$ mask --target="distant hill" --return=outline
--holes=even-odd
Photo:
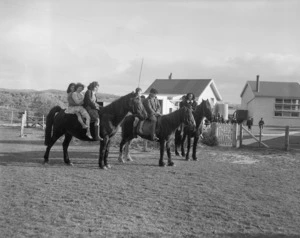
[[[66,108],[68,104],[67,101],[67,92],[60,90],[52,89],[40,91],[34,90],[26,90],[6,89],[0,88],[0,107],[4,107],[13,108],[18,110],[23,111],[27,110],[29,114],[37,116],[47,115],[51,108],[57,105],[61,106],[62,108]],[[120,97],[116,95],[99,93],[97,97],[99,101],[107,102],[111,102]]]

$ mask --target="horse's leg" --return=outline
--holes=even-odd
[[[133,161],[133,160],[129,152],[129,148],[130,146],[131,140],[129,140],[126,145],[125,148],[125,152],[124,150],[125,154],[125,157],[127,161]]]
[[[98,164],[99,162],[99,167],[102,169],[107,169],[107,168],[104,163],[105,153],[107,145],[109,138],[108,134],[107,136],[104,137],[102,141],[100,141],[99,155],[99,159]]]
[[[187,145],[186,160],[189,161],[190,159],[189,154],[190,152],[191,138],[190,132],[189,134],[188,132],[187,139]]]
[[[72,135],[68,133],[65,133],[65,138],[63,144],[63,148],[64,160],[65,164],[69,165],[73,165],[70,161],[69,159],[68,150],[69,145],[72,139]]]
[[[178,149],[178,147],[181,143],[181,131],[177,130],[176,129],[175,136],[175,155],[178,156],[179,156]]]
[[[164,154],[165,144],[165,140],[161,139],[160,142],[160,154],[159,165],[160,167],[164,167],[165,165],[164,161],[163,160]]]
[[[108,158],[110,147],[111,141],[109,137],[107,144],[106,143],[106,148],[104,156],[104,166],[109,169],[112,167],[109,165],[107,160]]]
[[[183,136],[181,140],[181,156],[184,157],[185,155],[184,144],[186,137],[186,133],[184,130],[183,135]]]
[[[53,134],[47,146],[46,151],[44,155],[44,164],[47,164],[49,161],[49,154],[52,147],[55,143],[63,134],[63,133],[58,134],[56,133],[54,134]]]
[[[119,152],[119,154],[118,161],[122,163],[124,163],[123,157],[123,153],[124,147],[124,145],[126,149],[127,144],[126,146],[127,140],[124,138],[123,137],[120,143]]]
[[[196,154],[197,150],[197,146],[199,138],[199,136],[195,136],[194,138],[193,147],[193,153],[192,157],[194,161],[197,161],[198,160]]]
[[[168,159],[168,166],[174,166],[175,165],[173,161],[172,160],[171,155],[170,144],[170,140],[169,137],[166,143],[166,147]]]

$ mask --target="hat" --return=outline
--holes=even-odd
[[[152,88],[151,87],[150,93],[154,94],[158,94],[158,91],[156,89]]]
[[[138,93],[136,92],[142,91],[142,89],[138,87],[139,88],[136,88],[135,92]]]

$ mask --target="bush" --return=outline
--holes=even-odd
[[[203,144],[210,146],[218,146],[219,142],[218,143],[218,139],[217,137],[206,132],[205,132],[201,135],[203,136],[202,141]]]

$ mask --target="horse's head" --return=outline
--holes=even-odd
[[[133,96],[129,101],[130,112],[136,115],[142,120],[146,119],[147,118],[147,114],[146,109],[145,109],[141,98],[135,93],[133,93]]]
[[[201,116],[206,118],[209,121],[213,120],[212,119],[212,110],[209,100],[203,100],[202,98],[202,101],[200,105],[200,110]]]
[[[193,110],[187,107],[183,107],[182,109],[184,112],[184,119],[183,121],[184,125],[191,127],[195,127],[196,125],[196,124],[192,111]]]

